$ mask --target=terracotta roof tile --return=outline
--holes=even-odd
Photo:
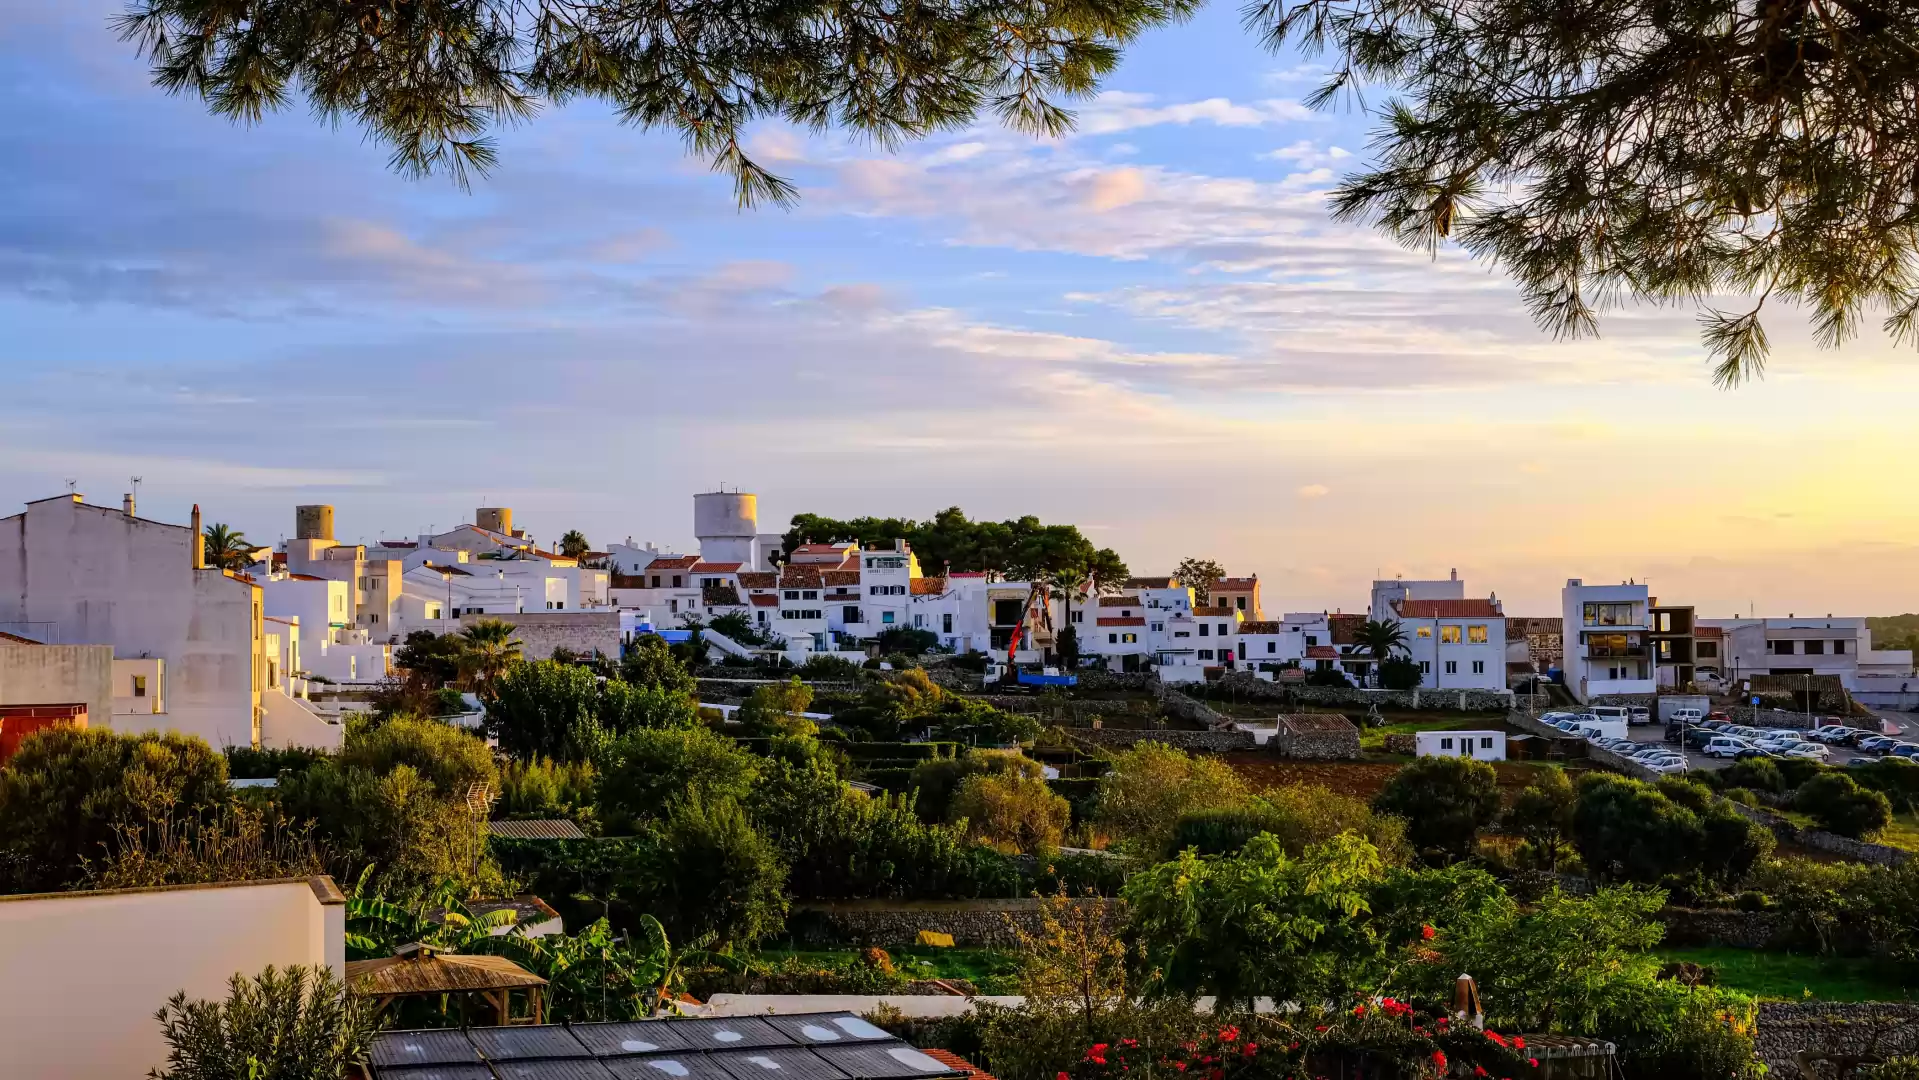
[[[1250,590],[1256,586],[1258,579],[1254,577],[1225,577],[1217,580],[1212,588],[1233,591],[1239,591]]]
[[[856,570],[837,569],[820,571],[820,578],[823,584],[829,586],[856,586],[860,584],[860,573]]]
[[[738,562],[708,562],[700,561],[689,569],[694,573],[711,573],[715,574],[736,572],[745,564]]]
[[[1395,605],[1395,609],[1402,618],[1469,618],[1474,617],[1503,618],[1503,614],[1491,599],[1476,598],[1471,599],[1401,600]]]
[[[1143,617],[1103,617],[1096,620],[1097,625],[1122,627],[1133,626],[1142,626],[1146,623]]]
[[[737,578],[741,587],[751,589],[768,589],[778,587],[779,573],[754,571],[750,572],[743,571],[737,574]]]
[[[953,572],[947,576],[957,579],[981,579],[986,577],[985,572]]]
[[[1282,623],[1275,621],[1256,621],[1242,623],[1239,628],[1240,635],[1278,634],[1282,632]]]
[[[946,1050],[937,1048],[923,1048],[920,1052],[957,1071],[967,1074],[968,1080],[998,1080],[993,1075],[981,1069],[965,1059]]]
[[[663,557],[654,559],[645,569],[649,572],[656,572],[678,570],[689,570],[700,562],[698,556],[687,555],[683,556]]]
[[[747,598],[754,607],[777,607],[779,603],[779,597],[768,593],[754,593]]]
[[[789,564],[782,570],[779,580],[779,588],[809,588],[816,589],[821,587],[821,571],[815,566]]]
[[[1326,616],[1333,645],[1348,645],[1357,644],[1357,632],[1367,619],[1364,614],[1333,614]]]
[[[1195,616],[1230,617],[1236,615],[1236,609],[1224,606],[1200,607],[1196,606],[1192,609]]]
[[[1310,659],[1339,659],[1339,653],[1335,647],[1328,645],[1316,645],[1307,647],[1306,656]]]
[[[1136,595],[1128,596],[1102,596],[1099,601],[1099,607],[1139,607],[1143,606],[1140,598]]]
[[[1717,640],[1722,640],[1724,635],[1723,628],[1715,626],[1695,626],[1694,635],[1696,639]]]
[[[915,596],[930,595],[943,595],[946,583],[944,577],[922,577],[911,580],[910,593]]]

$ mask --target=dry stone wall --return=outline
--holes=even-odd
[[[922,930],[952,935],[956,946],[1017,947],[1019,931],[1037,934],[1042,923],[1039,899],[995,900],[899,902],[889,901],[854,901],[796,906],[789,918],[787,927],[797,941],[808,944],[850,944],[862,946],[897,947],[915,945]],[[1080,898],[1069,902],[1104,910],[1104,921],[1115,930],[1125,921],[1125,902],[1116,899]]]

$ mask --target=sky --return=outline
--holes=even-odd
[[[244,129],[152,88],[140,60],[107,30],[112,0],[0,0],[0,515],[74,485],[93,502],[115,504],[138,475],[142,516],[184,522],[190,504],[266,543],[291,534],[295,503],[334,503],[342,541],[406,537],[503,504],[542,542],[578,527],[596,544],[632,539],[691,548],[691,493],[723,486],[756,492],[766,530],[800,512],[923,516],[956,504],[973,516],[1072,522],[1146,574],[1194,554],[1261,577],[1268,610],[1362,609],[1374,576],[1461,577],[1514,614],[1555,614],[1564,579],[1648,582],[1663,602],[1696,604],[1702,616],[1919,611],[1919,505],[1901,483],[1919,395],[1916,358],[1873,332],[1841,351],[1820,350],[1790,314],[1768,324],[1776,349],[1763,381],[1729,392],[1713,387],[1692,308],[1631,308],[1606,314],[1599,339],[1562,343],[1536,329],[1504,275],[1453,250],[1432,258],[1327,216],[1325,192],[1367,158],[1372,118],[1352,103],[1317,113],[1299,104],[1320,77],[1314,58],[1264,52],[1225,5],[1141,40],[1061,139],[1036,139],[987,124],[887,151],[844,136],[756,126],[748,149],[801,188],[796,208],[738,210],[729,184],[667,135],[620,126],[602,104],[570,103],[499,137],[500,168],[465,193],[443,178],[404,179],[356,129],[320,125],[300,106]]]

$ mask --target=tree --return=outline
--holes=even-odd
[[[1352,688],[1352,682],[1345,673],[1336,667],[1329,666],[1324,668],[1316,668],[1306,673],[1304,684],[1308,686],[1336,688]]]
[[[578,530],[568,530],[559,540],[559,553],[568,558],[580,559],[590,550],[590,546],[584,534]]]
[[[183,991],[172,996],[156,1014],[169,1049],[166,1066],[151,1073],[155,1080],[227,1080],[241,1076],[275,1080],[337,1080],[354,1067],[365,1067],[378,1019],[370,999],[353,995],[329,968],[295,966],[280,971],[270,966],[250,979],[234,974],[226,1001],[189,1000]]]
[[[1851,777],[1839,772],[1823,772],[1801,785],[1794,794],[1793,806],[1797,809],[1812,816],[1821,829],[1856,839],[1873,834],[1891,824],[1891,804],[1883,793],[1858,786]]]
[[[1580,0],[1551,6],[1474,0],[1444,8],[1379,0],[1265,0],[1247,16],[1271,47],[1332,48],[1334,74],[1308,101],[1323,105],[1362,85],[1395,86],[1401,92],[1382,109],[1378,166],[1346,179],[1333,198],[1337,217],[1370,220],[1398,241],[1429,251],[1448,238],[1515,276],[1536,319],[1560,337],[1594,333],[1595,308],[1621,299],[1694,302],[1719,294],[1755,295],[1745,312],[1702,311],[1703,334],[1725,385],[1760,373],[1768,349],[1758,314],[1769,297],[1811,310],[1819,343],[1834,347],[1856,333],[1868,307],[1885,310],[1887,332],[1910,343],[1919,309],[1912,222],[1919,183],[1919,125],[1914,125],[1913,11],[1883,4],[1806,4],[1780,9],[1640,0]]]
[[[638,729],[616,739],[602,751],[598,765],[598,804],[609,832],[629,831],[646,822],[666,817],[679,802],[692,798],[715,804],[728,799],[741,800],[751,794],[761,771],[761,761],[730,739],[700,727],[681,730]]]
[[[818,726],[802,715],[810,709],[813,698],[813,690],[796,676],[783,683],[774,683],[757,687],[738,710],[735,718],[749,734],[808,734]]]
[[[1310,847],[1349,832],[1369,840],[1387,863],[1402,864],[1409,858],[1405,823],[1396,817],[1375,812],[1366,802],[1313,785],[1289,785],[1269,790],[1238,805],[1190,812],[1179,817],[1167,848],[1160,855],[1161,860],[1174,858],[1189,847],[1201,855],[1230,855],[1240,850],[1254,835],[1271,834],[1288,856],[1298,856]]]
[[[657,687],[667,692],[691,698],[697,694],[698,682],[683,663],[673,654],[669,645],[656,635],[645,635],[629,645],[620,663],[620,675],[623,681],[640,687]]]
[[[1408,638],[1402,623],[1399,619],[1374,620],[1368,619],[1358,627],[1355,633],[1355,643],[1364,648],[1373,659],[1382,663],[1396,654],[1407,651]]]
[[[952,799],[949,813],[954,822],[964,821],[968,838],[1009,854],[1042,854],[1057,851],[1072,816],[1069,802],[1051,791],[1043,778],[1009,772],[974,775],[962,781]]]
[[[673,938],[690,943],[712,943],[716,950],[752,945],[782,929],[787,908],[786,869],[776,849],[752,824],[737,802],[726,797],[707,799],[695,792],[676,804],[655,833],[651,872],[629,881],[623,890],[629,903],[656,916]]]
[[[313,822],[316,842],[341,862],[349,877],[372,867],[380,889],[403,893],[451,881],[476,888],[499,887],[497,869],[488,862],[482,825],[464,800],[465,792],[444,793],[410,764],[397,764],[387,773],[330,761],[281,778],[272,798],[289,820]]]
[[[707,623],[706,628],[742,645],[767,645],[766,636],[752,621],[744,611],[729,611],[715,616]]]
[[[656,685],[648,686],[636,685],[617,679],[607,679],[600,683],[595,713],[598,726],[609,735],[616,736],[641,728],[690,728],[701,725],[696,704],[691,697]]]
[[[876,636],[875,641],[881,653],[887,655],[904,653],[909,656],[917,656],[933,649],[938,646],[938,635],[931,631],[916,628],[895,626],[884,629]]]
[[[1506,816],[1509,828],[1525,838],[1533,856],[1544,864],[1545,869],[1556,872],[1563,852],[1569,842],[1573,830],[1577,796],[1574,786],[1563,770],[1555,768],[1538,769],[1533,780],[1515,799]]]
[[[226,760],[198,738],[171,733],[120,734],[105,728],[54,727],[29,735],[0,772],[0,885],[11,891],[44,891],[69,887],[85,877],[84,859],[105,859],[119,828],[163,820],[185,821],[215,813],[228,802]]]
[[[914,767],[910,783],[921,818],[929,822],[942,822],[949,819],[954,798],[963,783],[972,777],[1003,774],[1043,779],[1043,768],[1040,763],[1019,753],[996,750],[972,750],[957,758],[935,758],[922,761]]]
[[[1097,549],[1072,525],[1044,525],[1033,515],[999,522],[971,521],[959,507],[950,507],[926,522],[895,518],[862,518],[838,520],[811,514],[796,514],[782,540],[788,554],[803,542],[847,541],[868,545],[904,538],[927,573],[999,571],[1015,579],[1054,582],[1055,576],[1078,569],[1119,585],[1128,574],[1124,561],[1110,549]]]
[[[1435,851],[1454,858],[1470,854],[1476,849],[1478,831],[1494,821],[1500,808],[1496,771],[1486,762],[1461,757],[1446,756],[1420,758],[1396,772],[1372,802],[1375,811],[1395,815],[1407,821],[1407,839],[1420,851]]]
[[[1113,756],[1110,769],[1100,780],[1095,820],[1112,836],[1116,847],[1128,853],[1151,857],[1164,851],[1180,817],[1186,813],[1241,805],[1247,795],[1245,784],[1231,768],[1211,758],[1197,757],[1164,744],[1147,742]]]
[[[513,626],[501,620],[485,619],[464,628],[461,632],[461,671],[472,686],[483,689],[521,658],[521,643],[514,635]]]
[[[496,737],[501,752],[526,761],[541,756],[567,761],[584,759],[592,754],[599,738],[598,712],[601,695],[595,675],[583,667],[550,661],[516,662],[490,681],[484,695],[488,730]]]
[[[1288,856],[1274,837],[1264,834],[1252,837],[1236,855],[1204,858],[1190,852],[1133,876],[1123,892],[1130,912],[1128,934],[1139,943],[1144,993],[1153,998],[1217,995],[1221,1004],[1250,1010],[1256,997],[1303,1002],[1345,999],[1350,990],[1370,989],[1381,973],[1386,947],[1375,923],[1369,897],[1384,873],[1378,853],[1364,840],[1347,833],[1307,849],[1299,857]]]
[[[1096,1016],[1128,1003],[1127,946],[1117,931],[1122,920],[1113,903],[1093,897],[1075,898],[1067,895],[1063,887],[1054,897],[1039,897],[1037,926],[1030,930],[1015,923],[1012,928],[1018,944],[1020,963],[1019,989],[1029,1007],[1076,1010],[1089,1032]]]
[[[1178,563],[1173,576],[1178,583],[1191,589],[1197,606],[1208,606],[1210,599],[1211,591],[1226,575],[1225,567],[1214,560],[1196,557],[1186,557]]]
[[[205,562],[211,568],[237,571],[242,570],[251,563],[253,546],[248,543],[243,532],[230,529],[226,524],[216,523],[206,527],[204,534]]]
[[[490,747],[479,737],[435,719],[397,718],[349,741],[340,754],[339,763],[345,767],[363,769],[382,776],[402,765],[412,766],[441,796],[464,799],[472,784],[482,784],[491,792],[498,793],[499,777]]]
[[[465,652],[465,637],[455,634],[440,635],[426,630],[416,630],[408,633],[403,643],[394,653],[394,666],[436,687],[452,682],[461,674],[461,662]]]
[[[1574,812],[1572,840],[1588,870],[1600,880],[1658,883],[1669,876],[1696,872],[1719,882],[1737,881],[1773,847],[1771,832],[1717,802],[1703,801],[1704,814],[1673,800],[1674,793],[1690,800],[1696,793],[1689,787],[1670,785],[1661,788],[1597,772],[1583,777],[1577,785],[1578,801]]]
[[[1418,662],[1407,656],[1394,655],[1381,660],[1377,666],[1380,686],[1386,690],[1403,691],[1415,689],[1421,685],[1424,674]]]

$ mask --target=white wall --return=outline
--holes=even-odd
[[[1421,757],[1442,756],[1469,757],[1484,761],[1506,760],[1506,736],[1504,732],[1485,730],[1465,730],[1461,731],[1425,731],[1415,733],[1416,754]]]
[[[0,1011],[0,1075],[38,1080],[132,1080],[165,1063],[166,1047],[153,1014],[175,993],[184,990],[190,999],[224,998],[232,975],[253,976],[268,966],[327,966],[344,977],[344,899],[330,878],[109,892],[0,896]]]
[[[0,520],[0,625],[16,623],[46,625],[59,643],[110,645],[118,658],[158,657],[167,661],[167,712],[137,729],[169,729],[200,736],[213,745],[253,745],[257,739],[258,691],[266,669],[260,630],[261,604],[257,586],[219,571],[192,569],[193,546],[200,542],[191,529],[127,516],[119,509],[85,505],[74,495],[32,502],[25,513]]]
[[[113,676],[114,664],[112,647],[103,645],[37,645],[13,644],[0,639],[0,705],[86,704],[89,726],[110,727],[114,713]]]

